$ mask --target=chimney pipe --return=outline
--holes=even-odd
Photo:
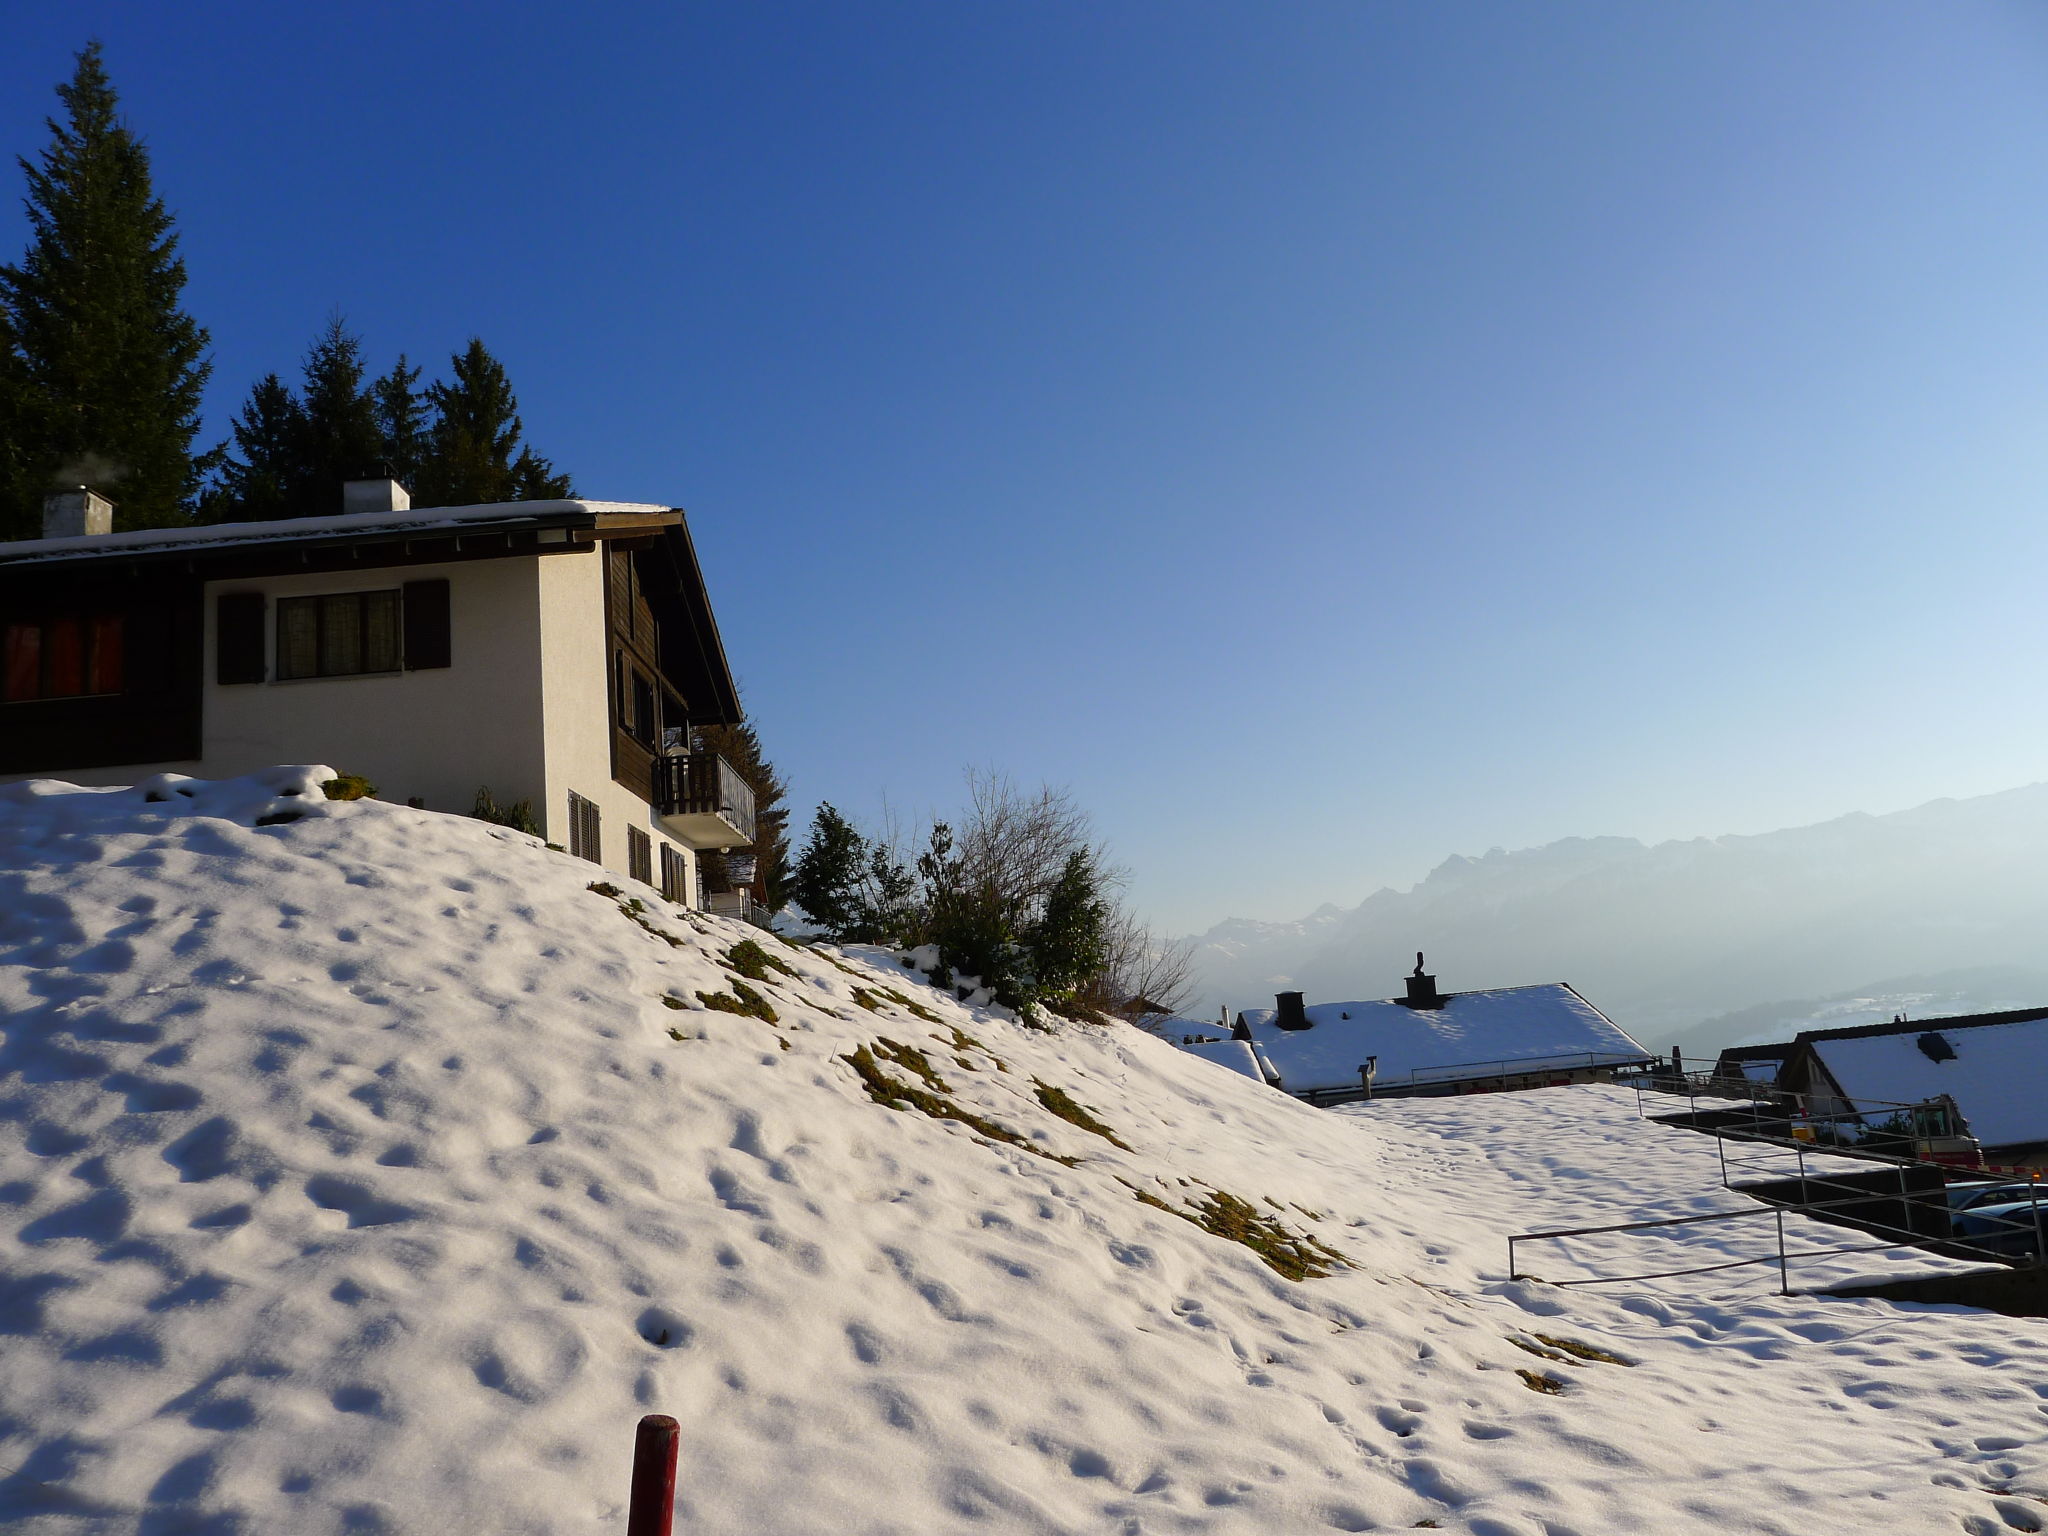
[[[1285,1031],[1305,1031],[1312,1027],[1305,1013],[1303,993],[1296,991],[1276,993],[1276,1011],[1275,1024],[1278,1029]]]
[[[1395,1001],[1412,1009],[1429,1011],[1440,1010],[1447,1000],[1437,989],[1435,976],[1423,973],[1424,956],[1418,951],[1415,971],[1406,978],[1406,996]]]
[[[88,487],[81,485],[52,491],[44,496],[42,534],[43,538],[57,538],[105,535],[111,533],[112,503]]]

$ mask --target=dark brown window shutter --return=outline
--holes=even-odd
[[[265,645],[265,595],[259,592],[231,592],[218,595],[216,602],[216,682],[223,685],[261,683],[266,680]]]
[[[450,667],[452,658],[449,582],[444,578],[403,583],[404,668],[410,670]]]

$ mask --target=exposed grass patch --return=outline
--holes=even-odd
[[[1533,1391],[1548,1395],[1562,1394],[1566,1388],[1566,1383],[1548,1373],[1536,1372],[1516,1367],[1516,1375],[1522,1379],[1523,1383]]]
[[[1521,1337],[1510,1335],[1507,1341],[1516,1347],[1544,1359],[1567,1364],[1571,1363],[1571,1357],[1559,1351],[1529,1341]]]
[[[378,788],[361,775],[342,774],[322,782],[320,787],[328,800],[351,801],[375,796]]]
[[[799,974],[795,969],[767,952],[758,942],[748,939],[736,943],[727,950],[724,959],[729,967],[750,980],[767,983],[770,969],[795,979]]]
[[[672,994],[664,994],[660,999],[664,1006],[676,1010],[684,1010],[688,1008],[688,1003]]]
[[[853,989],[853,1000],[857,1006],[871,1012],[879,1011],[881,1007],[880,1001],[864,989],[857,987]]]
[[[1098,1119],[1061,1089],[1044,1083],[1033,1077],[1035,1095],[1039,1103],[1057,1117],[1077,1127],[1102,1137],[1121,1150],[1133,1150],[1115,1134],[1112,1129]]]
[[[948,1092],[948,1087],[933,1069],[927,1056],[921,1050],[898,1043],[885,1037],[879,1037],[874,1049],[877,1056],[913,1073],[941,1094]]]
[[[926,1009],[916,1002],[891,988],[882,988],[882,994],[921,1020],[936,1025],[941,1022],[938,1016]]]
[[[1208,1190],[1189,1208],[1177,1208],[1157,1196],[1127,1183],[1139,1202],[1177,1216],[1213,1234],[1249,1246],[1271,1269],[1296,1281],[1326,1277],[1339,1268],[1353,1267],[1347,1258],[1310,1236],[1291,1231],[1250,1203],[1221,1190]]]
[[[597,881],[587,885],[587,890],[613,901],[621,914],[651,936],[664,942],[671,947],[681,947],[684,941],[654,926],[647,918],[645,904],[640,898],[627,896],[617,886],[607,881]]]
[[[778,1023],[778,1016],[773,1008],[762,996],[743,981],[735,981],[731,992],[708,993],[700,991],[696,993],[698,1000],[707,1008],[759,1019],[770,1024]]]
[[[1300,1280],[1325,1277],[1350,1264],[1342,1255],[1308,1235],[1295,1233],[1244,1200],[1220,1190],[1212,1190],[1195,1200],[1193,1214],[1183,1213],[1212,1234],[1239,1242],[1252,1249],[1272,1268],[1289,1279]]]
[[[892,1109],[917,1111],[936,1119],[957,1121],[989,1140],[1013,1146],[1067,1166],[1074,1166],[1080,1159],[1060,1156],[1037,1146],[1015,1132],[966,1109],[944,1097],[887,1075],[871,1048],[864,1045],[851,1054],[840,1057],[854,1069],[872,1100]]]
[[[1632,1368],[1637,1363],[1593,1346],[1577,1341],[1536,1333],[1532,1336],[1543,1344],[1584,1361],[1613,1364]]]

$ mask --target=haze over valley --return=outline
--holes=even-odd
[[[1800,1028],[1865,1022],[1900,1012],[1928,1016],[2048,1003],[2048,783],[1986,796],[1938,800],[1887,816],[1852,813],[1822,823],[1751,836],[1705,837],[1646,845],[1629,837],[1574,837],[1536,848],[1449,857],[1410,890],[1381,889],[1348,910],[1330,904],[1292,923],[1229,919],[1196,938],[1202,1012],[1269,1004],[1276,988],[1301,989],[1314,1001],[1395,995],[1419,948],[1447,991],[1566,980],[1646,1044],[1703,1053],[1746,1038],[1780,1038]]]

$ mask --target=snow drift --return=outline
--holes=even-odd
[[[1705,1140],[1635,1119],[1632,1097],[1595,1088],[1324,1115],[1125,1028],[1036,1032],[935,991],[889,960],[802,949],[698,915],[503,828],[370,802],[327,802],[316,767],[209,785],[168,778],[121,791],[16,784],[0,801],[0,1517],[32,1532],[597,1532],[618,1529],[633,1420],[663,1410],[685,1425],[681,1528],[697,1533],[1252,1532],[1437,1528],[1497,1536],[1589,1536],[1629,1530],[2037,1530],[2048,1524],[2048,1341],[2032,1322],[1765,1294],[1761,1270],[1605,1294],[1504,1279],[1501,1236],[1521,1228],[1726,1205]],[[1621,1257],[1595,1246],[1556,1257],[1553,1279]]]

